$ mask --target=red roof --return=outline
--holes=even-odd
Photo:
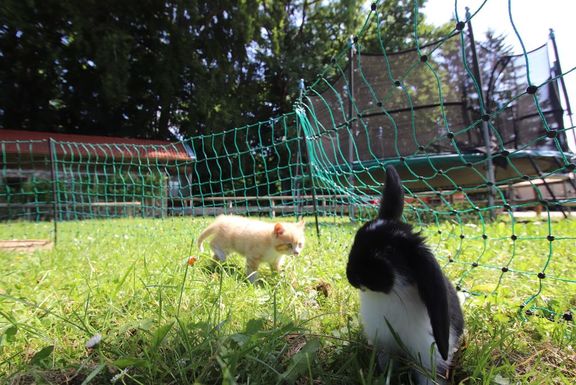
[[[160,160],[192,160],[194,156],[191,150],[182,142],[172,142],[166,141],[83,135],[54,133],[50,132],[30,131],[0,129],[0,144],[1,152],[12,154],[50,155],[50,139],[54,140],[54,148],[57,156],[92,156],[122,158],[150,158]]]

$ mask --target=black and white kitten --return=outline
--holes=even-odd
[[[377,218],[363,225],[357,232],[349,256],[346,273],[350,284],[360,290],[360,318],[368,341],[378,349],[380,358],[385,360],[391,356],[401,355],[413,361],[427,373],[416,372],[418,384],[445,383],[443,376],[451,366],[453,355],[459,345],[464,325],[463,316],[456,290],[444,275],[432,252],[426,245],[423,237],[413,231],[412,226],[401,221],[404,202],[403,190],[399,176],[393,167],[386,167],[387,178]]]

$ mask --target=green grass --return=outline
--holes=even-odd
[[[204,253],[193,267],[185,263],[189,255],[199,255],[191,243],[211,218],[95,220],[59,223],[56,248],[29,254],[0,251],[0,384],[109,384],[115,379],[117,384],[279,384],[386,384],[390,373],[379,374],[375,367],[374,355],[362,336],[358,320],[358,295],[345,278],[346,257],[357,226],[344,220],[323,219],[321,223],[322,237],[317,241],[313,225],[308,226],[304,255],[289,260],[283,273],[275,274],[261,266],[261,283],[249,285],[244,273],[244,260],[234,255],[223,265],[217,265]],[[466,340],[455,374],[455,382],[466,384],[518,383],[549,384],[572,384],[576,382],[576,335],[573,323],[561,320],[564,313],[576,307],[576,270],[574,247],[575,221],[550,222],[514,223],[498,221],[483,228],[479,225],[446,222],[437,227],[423,229],[429,234],[429,242],[452,281],[473,294],[465,302]],[[0,239],[50,238],[53,225],[18,222],[0,225]],[[98,333],[102,340],[94,349],[86,349],[87,340]],[[544,270],[547,278],[540,280],[536,275]],[[556,238],[551,242],[545,238],[551,233]],[[519,237],[515,242],[510,239],[512,232]]]

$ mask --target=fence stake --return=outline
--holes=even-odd
[[[55,158],[56,154],[54,146],[55,146],[55,142],[53,138],[49,138],[49,152],[50,158],[51,172],[53,200],[53,215],[54,237],[54,246],[56,246],[58,238],[58,228],[57,224],[58,220],[58,197],[56,175],[56,169]]]
[[[569,118],[571,129],[574,139],[576,145],[576,132],[573,127],[574,127],[570,102],[565,84],[564,75],[562,71],[554,31],[551,27],[549,30],[549,38],[552,44],[553,49],[555,57],[554,68],[554,76],[559,76],[560,83],[562,87],[563,95],[565,100],[566,110]]]
[[[348,58],[349,71],[348,94],[349,101],[348,106],[348,129],[349,133],[348,140],[348,158],[350,174],[349,179],[351,196],[354,190],[354,184],[355,184],[353,171],[354,155],[354,130],[356,125],[354,115],[354,104],[355,100],[354,91],[354,70],[355,72],[354,63],[354,59],[356,51],[354,37],[350,35],[349,42],[349,49],[350,47]],[[354,220],[355,213],[355,209],[352,201],[349,198],[348,202],[349,206],[349,215],[351,220]]]
[[[488,191],[488,200],[490,217],[493,221],[495,217],[494,205],[495,197],[495,175],[490,138],[490,132],[488,123],[483,117],[482,122],[482,132],[486,150],[486,161],[487,165],[486,176],[490,184]],[[478,61],[474,37],[471,21],[471,17],[468,6],[466,8],[466,15],[472,54],[472,58],[474,73],[478,87],[480,103],[481,114],[489,114],[486,106],[489,100],[485,100],[483,93],[481,76]]]

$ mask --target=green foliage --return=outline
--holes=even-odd
[[[54,350],[54,346],[50,345],[43,348],[34,354],[32,358],[30,360],[30,364],[33,365],[40,365],[52,354]]]
[[[353,0],[325,2],[301,0],[277,1],[161,1],[157,2],[93,0],[79,2],[54,0],[38,1],[4,0],[0,6],[0,81],[3,91],[0,95],[0,127],[134,137],[170,138],[169,127],[176,126],[185,135],[219,132],[224,128],[236,127],[291,111],[300,78],[312,83],[316,75],[345,44],[350,35],[359,32],[364,20],[364,2]],[[384,29],[390,48],[405,47],[411,40],[411,6],[388,0],[379,7],[388,19]]]

